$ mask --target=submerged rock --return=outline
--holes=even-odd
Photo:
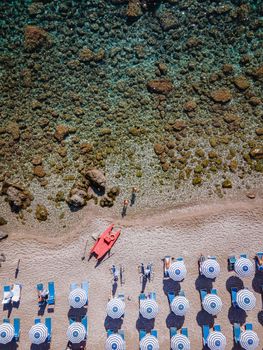
[[[254,147],[256,148],[251,149],[250,154],[251,157],[257,159],[263,159],[263,147]]]
[[[25,209],[29,207],[30,206],[33,199],[33,195],[27,190],[25,189],[21,186],[16,184],[12,184],[5,181],[2,187],[1,194],[6,196],[7,200],[12,208],[15,210]]]
[[[103,172],[102,171],[95,168],[86,171],[85,176],[90,182],[92,184],[102,189],[105,189],[106,183],[106,178]]]
[[[136,0],[129,0],[128,4],[127,13],[127,17],[131,18],[135,18],[133,19],[140,17],[143,13],[142,14],[142,9],[140,1]]]
[[[240,90],[245,90],[250,87],[250,83],[249,82],[246,78],[247,77],[241,76],[237,76],[239,77],[235,77],[233,83],[234,81],[235,86]]]
[[[48,217],[48,212],[45,206],[43,205],[38,204],[36,208],[35,215],[37,220],[42,221],[46,221]]]
[[[152,80],[147,82],[147,88],[150,92],[159,94],[163,94],[165,95],[172,91],[173,89],[173,85],[171,81],[166,79],[160,79],[158,80]]]
[[[60,124],[56,126],[56,130],[55,131],[54,136],[60,143],[69,133],[69,127],[65,125]]]
[[[211,97],[213,100],[214,101],[220,103],[224,103],[228,102],[232,99],[232,95],[229,89],[225,88],[221,88],[216,90],[211,93]]]
[[[50,46],[51,42],[51,39],[48,33],[43,29],[36,26],[31,25],[27,25],[25,28],[24,34],[25,38],[24,41],[24,45],[25,49],[29,51],[33,51],[41,47],[46,46]]]

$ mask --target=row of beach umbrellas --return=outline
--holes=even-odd
[[[250,277],[254,274],[255,270],[254,264],[251,260],[247,258],[242,257],[237,259],[234,265],[234,269],[236,273],[239,277]],[[212,258],[209,258],[201,263],[200,270],[201,274],[208,278],[213,279],[219,276],[220,272],[220,266],[217,260]],[[169,277],[175,281],[182,281],[186,277],[187,271],[184,261],[176,261],[171,264],[168,270]]]

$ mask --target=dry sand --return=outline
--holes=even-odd
[[[163,290],[176,287],[173,283],[163,284],[161,259],[167,254],[175,257],[184,256],[188,272],[186,279],[180,284],[190,301],[191,309],[185,317],[184,326],[188,327],[192,349],[202,349],[201,323],[209,320],[201,310],[199,294],[196,288],[204,285],[204,281],[198,277],[197,261],[200,253],[216,255],[221,267],[221,274],[213,284],[223,301],[223,309],[214,322],[220,324],[227,339],[227,349],[233,349],[232,324],[236,316],[243,322],[252,322],[261,342],[259,349],[263,346],[263,326],[262,298],[257,287],[263,283],[263,273],[258,277],[244,279],[244,286],[254,291],[257,299],[256,309],[246,314],[233,312],[228,287],[238,282],[233,278],[234,274],[227,271],[227,258],[230,253],[238,254],[244,252],[253,257],[256,251],[263,250],[263,199],[259,198],[253,200],[247,199],[240,201],[223,201],[170,209],[145,211],[141,214],[128,215],[124,220],[115,217],[101,216],[102,211],[89,208],[75,215],[74,225],[69,225],[70,230],[63,235],[54,232],[39,230],[40,234],[34,231],[34,227],[17,228],[13,229],[8,226],[9,238],[1,243],[1,251],[5,252],[7,259],[0,270],[1,285],[13,283],[17,261],[21,258],[20,271],[17,279],[23,286],[21,303],[19,309],[12,309],[11,317],[21,317],[21,338],[19,349],[26,350],[30,349],[28,332],[38,313],[35,285],[40,282],[46,283],[50,280],[54,280],[56,289],[56,305],[53,313],[45,312],[44,317],[51,316],[53,323],[53,336],[51,349],[61,350],[66,348],[66,332],[68,324],[67,316],[69,311],[68,302],[69,286],[71,282],[80,282],[86,279],[90,282],[89,304],[88,308],[89,324],[88,349],[103,349],[106,337],[105,324],[105,309],[111,290],[111,276],[109,270],[112,264],[122,264],[125,269],[125,285],[118,286],[117,293],[124,292],[126,299],[126,311],[122,326],[125,332],[128,350],[138,349],[138,332],[136,328],[140,326],[138,319],[138,298],[141,288],[137,268],[140,262],[152,262],[154,266],[154,281],[146,286],[146,292],[156,291],[160,308],[160,312],[153,326],[158,330],[160,349],[170,349],[169,331],[167,326],[176,325],[181,326],[183,321],[170,315],[168,302]],[[93,243],[92,234],[99,233],[112,221],[123,228],[121,236],[112,250],[112,256],[95,268],[95,259],[81,261],[86,241],[89,248]],[[1,311],[1,318],[7,315],[7,311]],[[79,222],[76,226],[76,216]]]

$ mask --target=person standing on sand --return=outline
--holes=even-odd
[[[136,196],[137,191],[138,193],[138,189],[137,187],[133,187],[132,190],[131,198],[130,205],[131,206],[135,204]]]
[[[127,212],[127,208],[129,203],[129,200],[127,199],[125,199],[123,204],[122,215],[122,219],[125,215],[126,217]]]

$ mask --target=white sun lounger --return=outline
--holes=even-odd
[[[7,304],[11,302],[11,297],[12,299],[13,293],[11,291],[10,286],[4,286],[4,290],[2,304]]]
[[[12,298],[12,302],[19,302],[21,294],[21,285],[19,284],[14,284],[12,290],[13,295]]]

